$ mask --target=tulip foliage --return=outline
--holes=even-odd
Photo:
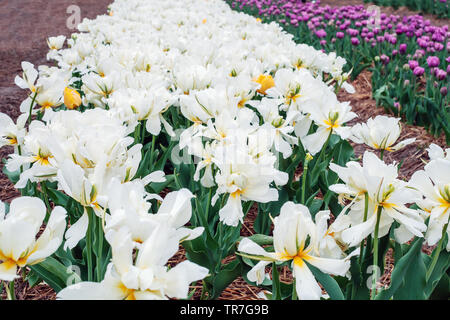
[[[450,258],[447,229],[450,212],[450,151],[433,144],[429,148],[430,161],[407,182],[398,178],[399,164],[383,162],[384,152],[395,152],[415,140],[397,141],[401,130],[399,119],[380,116],[350,127],[347,122],[357,117],[349,102],[339,101],[335,93],[342,89],[353,92],[343,68],[347,61],[333,53],[326,54],[304,44],[298,44],[276,23],[265,24],[251,16],[233,11],[223,0],[159,1],[117,0],[109,6],[109,14],[83,21],[72,38],[50,37],[48,58],[56,63],[52,68],[22,62],[23,74],[16,77],[16,83],[30,95],[21,105],[22,115],[15,121],[0,113],[0,146],[11,145],[15,150],[5,161],[4,172],[23,196],[0,206],[0,276],[9,298],[14,299],[14,282],[20,269],[31,286],[44,281],[56,291],[58,299],[191,299],[196,292],[189,285],[201,281],[200,299],[215,299],[238,277],[262,289],[266,299],[430,299],[448,293]],[[387,252],[393,252],[395,265],[389,287],[379,286]],[[365,144],[369,149],[359,163],[349,142]],[[430,257],[421,251],[423,242],[436,247]],[[291,281],[280,280],[281,270],[293,272]],[[246,217],[252,214],[254,234],[249,235]]]
[[[405,6],[411,9],[411,10],[435,14],[440,17],[446,18],[450,18],[450,13],[449,2],[446,0],[424,0],[420,1],[410,0],[364,0],[365,3],[373,3],[377,5],[387,6],[391,6],[397,9],[401,6]]]

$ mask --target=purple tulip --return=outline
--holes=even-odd
[[[385,65],[387,65],[389,63],[390,59],[387,55],[383,54],[380,57],[381,62]]]
[[[359,31],[355,29],[349,28],[348,27],[347,32],[348,34],[353,37],[357,36],[359,33]]]
[[[351,40],[352,45],[356,46],[360,44],[360,42],[358,38],[354,37],[352,37]]]
[[[448,88],[446,87],[442,87],[440,90],[441,95],[446,96],[448,92]]]
[[[415,76],[420,76],[424,74],[425,70],[425,69],[419,66],[415,67],[417,68],[414,68],[413,72]]]
[[[327,35],[326,31],[323,29],[319,29],[321,30],[317,30],[315,33],[318,38],[325,38]]]
[[[337,38],[340,39],[344,38],[345,34],[342,32],[337,32],[336,35]]]
[[[443,70],[439,69],[437,69],[436,68],[435,75],[438,79],[442,81],[443,80],[445,80],[447,76],[447,72]]]
[[[408,63],[410,69],[413,70],[420,65],[419,64],[417,61],[413,60],[409,60]]]
[[[429,56],[427,59],[427,63],[430,68],[432,67],[436,67],[439,66],[440,62],[439,58],[436,56]]]
[[[444,45],[441,43],[438,42],[434,43],[434,49],[437,51],[442,51],[444,49]]]
[[[407,49],[407,44],[403,43],[402,44],[401,43],[399,47],[399,51],[401,54],[405,54]]]

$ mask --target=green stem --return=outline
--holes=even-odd
[[[318,158],[315,164],[315,165],[320,164],[321,161],[323,157],[323,155],[329,143],[333,130],[330,130],[330,133],[324,145],[323,146]]]
[[[141,129],[142,129],[140,134],[141,136],[141,140],[140,140],[142,145],[144,146],[145,145],[146,131],[146,126],[143,124],[142,123]]]
[[[448,222],[447,222],[442,231],[442,236],[436,248],[436,251],[434,252],[433,259],[428,270],[427,269],[426,277],[426,281],[428,281],[437,263],[440,253],[442,249],[442,246],[448,226]]]
[[[134,135],[134,143],[136,143],[137,144],[140,139],[140,121],[136,127],[135,126]]]
[[[277,267],[275,262],[273,262],[272,265],[272,300],[281,300],[280,280],[280,279]]]
[[[309,154],[307,154],[305,158],[305,160],[302,177],[302,181],[301,200],[301,204],[305,205],[305,197],[306,181],[308,169],[308,165],[310,160]]]
[[[382,206],[379,206],[377,212],[377,217],[374,234],[373,255],[373,265],[375,273],[372,280],[372,285],[371,300],[375,299],[376,293],[376,288],[378,276],[378,247],[379,241],[378,237],[381,212],[383,208]]]
[[[88,216],[89,221],[88,224],[88,228],[86,236],[86,242],[87,258],[88,280],[89,281],[93,281],[93,265],[92,256],[93,252],[92,247],[93,238],[92,240],[93,230],[94,216],[93,209],[89,207],[86,209]]]
[[[153,169],[153,165],[154,151],[155,147],[156,137],[154,134],[152,137],[152,140],[151,151],[150,158],[150,162],[149,160],[151,167],[150,173]]]
[[[37,92],[35,92],[34,97],[33,95],[32,101],[30,105],[29,111],[29,115],[27,121],[28,125],[30,124],[32,115],[32,109],[34,105],[35,100],[37,95]]]
[[[14,280],[12,281],[10,281],[8,285],[5,286],[5,288],[7,295],[7,300],[16,300],[15,293]]]
[[[382,149],[380,151],[380,159],[383,160],[384,155],[384,151],[386,150]]]
[[[211,204],[212,192],[212,188],[209,188],[208,199],[207,204],[206,202],[206,207],[205,216],[207,222],[208,220],[209,215],[209,211]]]
[[[41,186],[41,189],[43,194],[44,202],[46,206],[47,210],[47,214],[49,217],[51,210],[51,208],[47,192],[47,188],[45,180],[40,182]]]
[[[102,219],[98,218],[96,218],[98,227],[97,233],[98,237],[98,250],[96,260],[97,261],[96,265],[97,277],[97,281],[100,282],[103,280],[103,272],[102,268],[103,264],[102,265],[103,243],[103,239],[104,235],[102,223]]]
[[[290,300],[297,300],[298,298],[296,288],[296,280],[294,277],[293,281],[292,286],[293,284],[292,293],[292,299]]]
[[[22,152],[20,144],[18,142],[18,153],[21,157],[22,153]],[[21,165],[19,169],[21,174],[22,172],[23,174],[23,166]]]
[[[368,192],[365,192],[364,198],[365,197],[364,215],[363,219],[363,223],[367,221],[368,207]],[[364,247],[364,239],[363,239],[360,245],[360,250],[359,261],[360,265],[361,263]]]
[[[202,290],[200,298],[200,300],[206,300],[206,293],[208,292],[206,284],[206,283],[203,279],[202,284]]]

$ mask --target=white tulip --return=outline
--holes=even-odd
[[[444,226],[449,223],[450,209],[450,161],[445,159],[438,159],[429,162],[424,169],[414,173],[409,182],[409,185],[420,192],[420,197],[415,201],[420,208],[426,212],[429,218],[428,227],[425,237],[430,246],[436,244],[442,237]],[[447,243],[447,251],[450,251],[450,245]],[[447,227],[447,232],[450,236],[450,231]]]
[[[93,300],[101,299],[106,300],[161,300],[171,298],[183,299],[187,298],[190,283],[202,279],[208,275],[208,269],[199,266],[189,261],[182,262],[169,270],[165,265],[170,257],[177,252],[179,243],[174,229],[161,225],[154,230],[149,238],[141,244],[135,262],[133,262],[133,253],[134,247],[131,235],[125,227],[118,231],[110,230],[106,236],[112,248],[112,260],[103,281],[99,283],[89,282],[82,282],[69,286],[58,293],[57,299],[76,300],[82,299]]]
[[[38,198],[24,196],[13,200],[9,211],[5,219],[4,204],[0,202],[0,245],[0,280],[11,281],[19,277],[16,273],[18,268],[39,263],[51,255],[58,249],[62,242],[66,224],[66,210],[61,207],[55,207],[51,213],[44,232],[36,239],[36,236],[40,229],[46,215],[47,210],[43,201]]]
[[[380,115],[369,119],[366,123],[358,124],[352,127],[352,135],[350,139],[357,143],[364,143],[372,148],[380,150],[395,151],[399,150],[409,144],[414,142],[416,138],[407,139],[394,145],[400,136],[401,130],[400,118],[394,118]]]
[[[344,276],[350,268],[350,261],[347,259],[336,259],[323,257],[320,253],[318,242],[321,241],[321,236],[317,232],[317,227],[312,219],[308,208],[300,204],[295,204],[291,202],[287,202],[282,207],[279,215],[274,220],[274,229],[273,233],[274,245],[274,252],[268,252],[248,238],[245,238],[239,243],[238,250],[241,255],[254,259],[261,260],[248,274],[250,280],[256,281],[258,284],[262,283],[264,266],[272,262],[279,262],[292,261],[291,265],[295,282],[297,295],[300,300],[319,300],[322,295],[322,291],[314,277],[306,262],[316,267],[325,273],[336,275]]]

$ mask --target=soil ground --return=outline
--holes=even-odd
[[[26,98],[26,93],[14,84],[14,77],[21,72],[21,61],[28,61],[37,66],[43,64],[49,64],[45,58],[48,48],[45,39],[50,36],[64,35],[68,36],[77,31],[67,27],[67,19],[71,16],[71,12],[67,13],[69,6],[76,5],[80,8],[81,17],[93,18],[100,14],[104,14],[111,0],[16,0],[0,1],[0,59],[2,67],[0,71],[0,112],[8,114],[11,118],[16,119],[20,113],[19,108],[20,103]],[[401,139],[415,137],[417,142],[397,152],[386,154],[385,159],[388,163],[405,159],[400,171],[400,177],[407,179],[416,171],[422,168],[427,157],[425,150],[431,142],[445,147],[445,140],[441,137],[433,137],[422,128],[404,125]],[[350,95],[342,91],[338,97],[342,101],[350,101],[354,111],[360,116],[352,122],[365,122],[368,118],[385,113],[384,108],[377,108],[371,94],[370,72],[364,70],[353,83],[357,93]],[[242,278],[237,278],[223,293],[220,299],[237,300],[243,300],[258,299],[257,295],[260,289],[248,285]],[[53,290],[43,283],[31,289],[26,282],[18,280],[16,284],[17,298],[38,300],[55,299],[55,294]],[[0,200],[8,202],[20,195],[4,174],[0,173]],[[320,4],[335,6],[363,4],[361,0],[322,0]],[[252,223],[255,217],[255,208],[252,209],[245,220],[242,235],[249,235],[253,233]],[[409,14],[418,14],[406,8],[396,9],[381,7],[381,11],[390,14],[404,15]],[[388,256],[385,273],[382,280],[383,285],[389,284],[389,277],[392,270],[392,258]],[[431,15],[424,15],[435,25],[449,25],[449,19],[438,19]],[[362,145],[354,145],[356,156],[361,156],[367,148]],[[12,148],[1,148],[0,153],[0,158],[4,159],[12,152]],[[181,249],[178,254],[171,259],[172,264],[185,258]],[[288,281],[290,277],[289,273],[284,272],[282,277]],[[202,287],[198,285],[192,288],[198,288],[196,298]],[[0,171],[4,165],[0,162]],[[424,251],[430,251],[425,246]]]

